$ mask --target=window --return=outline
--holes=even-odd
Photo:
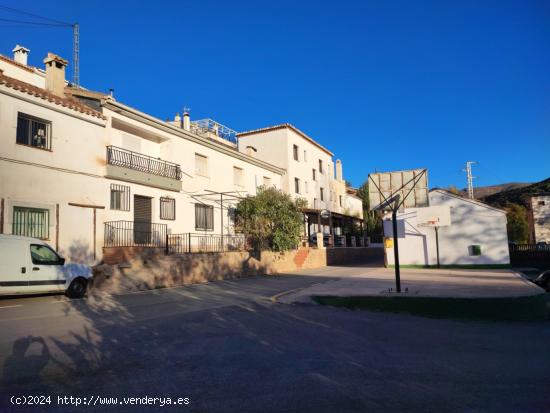
[[[297,178],[295,178],[295,193],[299,194],[300,192],[300,180]]]
[[[200,204],[195,204],[195,230],[214,230],[214,210],[213,206]]]
[[[305,181],[305,193],[308,193],[309,191],[308,185],[308,181]]]
[[[111,184],[110,191],[110,209],[117,210],[130,211],[130,187],[125,185]]]
[[[339,206],[342,207],[343,205],[342,197],[340,194],[339,199]]]
[[[160,200],[160,219],[169,220],[175,220],[176,209],[175,206],[175,199],[167,197],[161,197]]]
[[[322,188],[320,188],[320,200],[323,201],[324,201],[324,189]]]
[[[297,145],[293,145],[293,157],[295,161],[299,161],[298,154],[298,147]]]
[[[13,212],[12,234],[32,237],[42,239],[49,239],[49,210],[45,209],[21,207],[14,207]]]
[[[31,259],[33,264],[42,265],[57,265],[61,264],[60,257],[49,247],[45,245],[35,244],[31,244],[30,247]]]
[[[208,158],[205,156],[195,153],[195,174],[198,175],[206,177],[208,176]]]
[[[313,181],[316,181],[316,169],[312,169],[312,177]]]
[[[303,152],[303,161],[306,162],[307,162],[307,153],[305,149]]]
[[[319,173],[322,174],[323,174],[323,164],[322,160],[319,160]]]
[[[27,145],[43,149],[51,150],[51,122],[18,112],[16,138],[16,142],[19,144]]]
[[[269,177],[265,177],[264,175],[263,180],[263,185],[266,187],[270,187],[271,185],[271,178]]]
[[[243,170],[242,168],[234,167],[233,166],[234,185],[236,185],[242,187],[244,186],[244,177]]]

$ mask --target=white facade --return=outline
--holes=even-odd
[[[346,187],[342,172],[342,166],[340,161],[333,161],[333,153],[314,141],[298,129],[288,124],[275,126],[239,134],[239,150],[243,152],[248,151],[250,147],[254,148],[256,157],[285,169],[287,173],[283,176],[282,188],[294,197],[306,199],[310,209],[321,210],[329,210],[335,213],[362,218],[362,203],[360,199],[346,193]]]
[[[539,194],[541,195],[531,196],[529,200],[530,218],[532,237],[535,243],[543,242],[550,243],[550,194]]]
[[[505,211],[490,206],[474,200],[464,198],[442,190],[432,190],[429,194],[430,206],[446,205],[450,207],[451,215],[451,226],[439,228],[439,252],[441,265],[501,265],[510,263],[509,256]],[[397,215],[399,251],[400,265],[437,265],[435,228],[419,226],[417,220],[417,212],[420,208],[410,208]],[[391,215],[384,217],[384,232],[386,237],[393,237]],[[393,247],[386,248],[387,263],[394,266],[394,254]],[[477,249],[479,245],[479,256]]]
[[[101,257],[104,235],[104,223],[119,220],[132,222],[135,218],[135,195],[150,198],[152,223],[166,224],[169,233],[183,233],[232,234],[230,207],[237,202],[233,196],[254,195],[258,187],[266,182],[280,189],[284,170],[240,152],[232,147],[185,130],[119,103],[104,94],[97,101],[100,112],[87,107],[70,96],[58,97],[45,89],[46,76],[43,71],[16,63],[2,56],[0,63],[0,232],[11,234],[40,226],[41,237],[60,250],[61,255],[74,262],[97,262]],[[213,222],[211,227],[198,229],[195,220],[195,204],[212,206]],[[125,156],[131,151],[135,153],[129,160],[140,164],[117,166],[108,162],[107,147],[113,147]],[[175,219],[161,219],[160,204],[162,197],[175,200]],[[124,209],[111,199],[113,185],[124,188],[124,196],[129,195]],[[181,179],[163,177],[164,169],[151,173],[151,162],[173,171],[176,166],[181,170]],[[206,157],[207,173],[197,174],[195,168],[195,153]],[[19,136],[29,127],[34,139],[23,145]],[[219,194],[209,195],[209,191],[226,192],[222,210]],[[33,126],[35,121],[46,127],[37,134]],[[235,179],[234,169],[240,170],[239,179]],[[174,163],[165,167],[163,161]],[[34,138],[43,143],[35,145]]]

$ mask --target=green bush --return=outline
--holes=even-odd
[[[251,237],[255,249],[261,250],[266,249],[277,251],[285,251],[297,248],[303,233],[304,224],[303,209],[306,205],[306,201],[302,199],[293,200],[291,196],[275,188],[260,187],[256,196],[251,196],[241,200],[236,206],[235,215],[235,222],[236,230],[246,234]]]

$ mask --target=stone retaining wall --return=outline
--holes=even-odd
[[[366,262],[376,255],[368,248],[337,248],[331,249],[303,248],[282,253],[267,251],[258,252],[253,251],[214,253],[197,253],[165,256],[163,249],[125,247],[123,248],[104,248],[104,265],[97,267],[94,287],[113,292],[148,289],[186,284],[199,283],[217,280],[268,274],[284,273],[304,269],[320,268],[329,265],[339,265],[350,263]]]

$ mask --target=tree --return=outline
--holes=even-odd
[[[518,204],[512,203],[508,203],[505,208],[507,212],[507,226],[508,238],[510,242],[523,243],[528,243],[528,225],[527,212],[526,208]]]
[[[382,235],[382,222],[378,214],[374,211],[369,211],[370,207],[369,198],[368,183],[367,179],[360,187],[357,192],[357,196],[362,199],[363,205],[363,218],[367,233],[367,234],[372,235]]]
[[[256,250],[268,249],[276,251],[285,251],[298,247],[303,230],[304,220],[302,211],[306,206],[306,201],[302,199],[293,200],[291,196],[275,188],[260,187],[256,196],[247,197],[237,204],[235,212],[235,229],[250,236]]]
[[[463,195],[461,191],[455,186],[454,185],[450,185],[447,189],[447,191],[453,194],[461,196]]]

